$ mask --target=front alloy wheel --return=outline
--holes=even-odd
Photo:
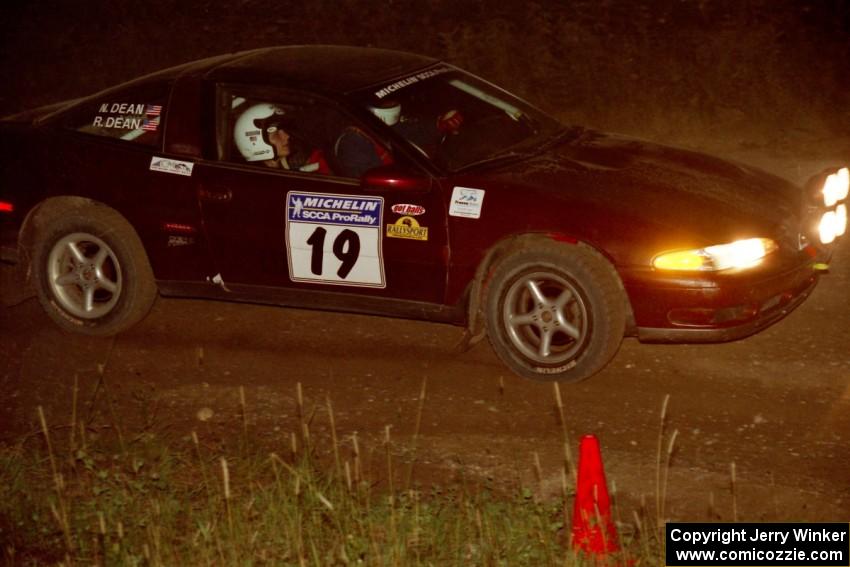
[[[602,369],[614,356],[624,336],[627,310],[626,297],[618,275],[611,264],[598,252],[582,244],[570,245],[535,238],[522,241],[514,250],[508,250],[491,271],[486,283],[485,310],[487,334],[496,353],[512,370],[521,376],[538,380],[578,381],[587,378]]]
[[[506,324],[507,335],[514,347],[530,359],[542,365],[560,365],[578,356],[585,345],[588,332],[588,315],[584,300],[573,284],[563,277],[549,272],[534,272],[520,277],[509,287],[504,300],[502,317]]]

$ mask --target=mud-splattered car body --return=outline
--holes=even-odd
[[[315,46],[270,48],[207,59],[144,77],[92,96],[9,117],[2,122],[2,178],[0,182],[0,243],[3,260],[19,263],[52,318],[67,329],[96,334],[120,332],[145,315],[156,294],[258,302],[424,319],[467,326],[471,337],[486,329],[498,354],[517,373],[534,378],[579,379],[595,373],[612,358],[624,334],[648,341],[709,342],[745,337],[780,319],[808,296],[846,223],[847,169],[825,171],[802,188],[760,171],[702,154],[576,127],[566,127],[494,86],[434,59],[384,50]],[[262,166],[235,150],[239,143],[261,144],[275,129],[240,132],[233,126],[260,101],[293,118],[285,127],[330,164],[322,175],[312,163],[290,169]],[[356,175],[346,174],[339,143],[343,132],[367,135],[382,155],[380,165]],[[379,120],[377,106],[394,99],[410,115],[402,123],[421,131],[415,135]]]

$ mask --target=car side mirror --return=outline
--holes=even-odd
[[[374,192],[394,191],[415,192],[424,192],[430,189],[432,181],[430,177],[412,172],[408,169],[395,165],[385,165],[368,170],[361,176],[361,186],[365,191]]]

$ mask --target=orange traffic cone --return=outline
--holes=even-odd
[[[616,528],[611,516],[610,503],[598,439],[593,435],[585,435],[581,440],[578,467],[577,485],[572,523],[572,546],[575,551],[580,551],[598,556],[614,553],[620,550]]]

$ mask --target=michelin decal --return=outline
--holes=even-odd
[[[409,86],[438,75],[448,72],[451,68],[443,66],[421,72],[397,81],[385,86],[374,93],[376,98],[381,99],[397,91]]]

